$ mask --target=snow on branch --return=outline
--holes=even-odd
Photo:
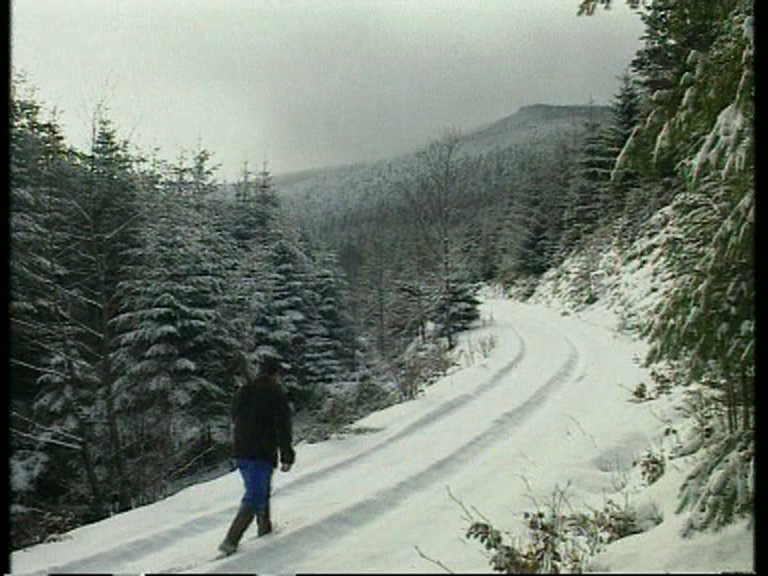
[[[15,429],[10,427],[11,432],[21,437],[32,440],[36,442],[41,442],[49,444],[57,445],[63,447],[74,450],[81,450],[81,446],[59,440],[51,438],[47,438],[39,436],[35,436]]]
[[[11,415],[21,420],[31,424],[40,429],[56,434],[66,437],[76,442],[80,443],[84,442],[82,438],[61,430],[51,428],[43,425],[35,421],[20,414],[14,410],[12,410]]]
[[[713,128],[707,136],[704,143],[695,156],[692,162],[692,175],[694,180],[698,179],[702,169],[709,165],[716,166],[721,158],[726,155],[720,174],[723,179],[734,170],[743,171],[747,162],[747,154],[752,138],[747,119],[734,101],[720,112]]]

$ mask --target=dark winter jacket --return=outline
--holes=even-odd
[[[264,378],[260,378],[244,386],[237,391],[232,406],[232,413],[234,424],[234,436],[233,457],[268,461],[276,468],[278,461],[278,450],[280,455],[280,463],[293,464],[295,454],[292,445],[292,429],[289,406],[285,395],[277,383]]]

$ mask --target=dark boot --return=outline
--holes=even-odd
[[[256,514],[258,533],[258,537],[268,534],[272,532],[272,525],[270,517],[270,510],[269,503],[268,503],[263,511]]]
[[[237,514],[234,519],[223,542],[219,546],[219,550],[225,554],[229,555],[235,552],[242,536],[245,531],[250,525],[254,518],[254,513],[250,507],[246,502],[242,502]]]

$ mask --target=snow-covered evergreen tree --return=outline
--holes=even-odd
[[[565,192],[563,219],[563,244],[566,250],[572,250],[582,246],[584,241],[600,227],[606,225],[610,214],[606,209],[610,204],[609,183],[616,156],[611,142],[611,138],[605,126],[593,118],[585,122],[577,164],[574,176]]]
[[[337,258],[332,254],[324,254],[316,262],[312,281],[314,288],[310,293],[315,295],[317,299],[313,307],[315,315],[314,322],[316,329],[308,337],[306,358],[309,381],[328,383],[343,379],[350,371],[354,363],[355,349],[354,335],[351,329],[352,325],[347,308],[348,307],[344,283],[338,272]]]
[[[676,282],[669,301],[659,310],[660,314],[652,332],[656,345],[651,357],[685,358],[689,368],[689,377],[695,380],[710,372],[714,363],[725,387],[731,432],[752,426],[752,383],[754,376],[754,174],[753,130],[754,104],[752,19],[751,3],[734,2],[733,11],[721,22],[713,23],[719,34],[705,55],[692,51],[700,62],[698,73],[690,80],[689,95],[671,119],[679,132],[688,134],[687,153],[679,159],[678,166],[688,181],[687,191],[675,202],[676,228],[683,240],[677,253],[669,255],[676,274]],[[699,136],[706,125],[710,130],[702,140]]]
[[[164,480],[186,454],[184,447],[194,442],[212,425],[226,426],[234,359],[238,353],[222,314],[224,269],[232,258],[226,241],[206,219],[198,192],[206,185],[197,181],[198,176],[192,171],[192,178],[182,184],[176,180],[146,191],[145,205],[150,215],[142,228],[142,240],[130,277],[121,284],[121,312],[114,322],[120,345],[114,356],[114,364],[120,375],[118,396],[124,427],[133,437],[133,445],[152,446],[153,464],[148,464],[146,448],[133,451],[139,465],[133,467],[137,494],[151,488],[136,478],[148,465],[157,480]]]
[[[309,303],[317,297],[310,293],[309,272],[309,263],[306,255],[299,247],[294,239],[284,237],[279,239],[269,249],[271,269],[268,279],[268,288],[269,308],[275,328],[269,332],[266,344],[274,349],[283,361],[285,368],[283,379],[290,400],[302,404],[312,403],[313,391],[307,378],[306,345],[314,319]]]
[[[66,504],[74,492],[79,500],[90,502],[90,513],[98,514],[103,500],[96,469],[95,456],[101,448],[95,437],[99,431],[97,406],[93,391],[95,376],[85,342],[89,331],[83,311],[88,305],[82,289],[72,282],[72,268],[77,265],[78,231],[71,226],[72,200],[82,182],[81,175],[71,161],[54,115],[48,122],[41,118],[42,108],[32,96],[18,93],[23,83],[15,80],[11,92],[11,157],[10,176],[11,216],[10,293],[11,344],[10,348],[12,427],[15,448],[11,458],[12,467],[36,463],[25,476],[33,482],[14,487],[14,501],[25,496],[17,492],[34,489],[37,479],[41,484],[36,488],[54,491]],[[74,485],[69,492],[60,488],[59,478],[65,478]]]
[[[435,323],[439,326],[439,333],[443,334],[446,329],[443,318],[449,317],[451,326],[457,333],[468,329],[479,316],[478,308],[480,303],[477,297],[477,288],[461,276],[455,275],[450,284],[450,294],[441,295],[435,306],[433,311]]]

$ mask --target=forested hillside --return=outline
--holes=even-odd
[[[466,137],[450,132],[418,153],[378,165],[332,170],[298,183],[275,184],[266,166],[255,174],[245,164],[239,181],[225,187],[216,178],[215,154],[199,146],[170,163],[140,152],[120,136],[103,105],[94,116],[90,150],[69,147],[52,111],[48,113],[25,82],[15,78],[11,98],[11,344],[14,542],[20,543],[162,497],[196,475],[226,461],[229,438],[228,408],[235,387],[267,354],[281,358],[286,369],[284,383],[298,418],[313,439],[379,406],[414,397],[425,383],[446,369],[456,334],[478,318],[475,291],[479,282],[536,276],[564,254],[564,221],[580,209],[578,190],[561,203],[557,181],[569,188],[596,178],[588,164],[597,160],[577,151],[586,133],[595,144],[589,154],[604,154],[606,108],[534,106]],[[557,203],[557,210],[544,213],[545,204]],[[550,172],[566,180],[551,181]]]
[[[626,135],[613,128],[618,109],[596,106],[528,106],[509,117],[466,135],[450,130],[415,153],[379,163],[344,167],[283,178],[280,193],[314,241],[336,252],[350,285],[355,319],[366,332],[374,334],[378,350],[387,357],[398,358],[416,335],[424,335],[431,311],[444,309],[441,299],[463,299],[470,287],[480,282],[526,283],[530,281],[578,247],[581,238],[597,227],[602,204],[610,201],[604,189],[613,161]],[[449,337],[452,316],[444,315]]]

